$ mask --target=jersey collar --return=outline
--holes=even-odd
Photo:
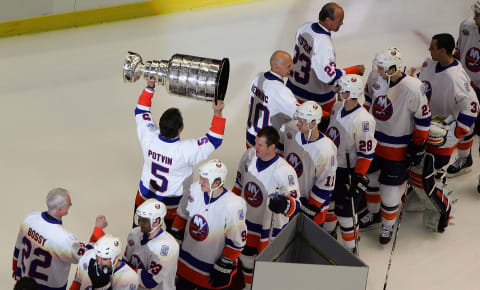
[[[389,87],[391,88],[393,87],[406,77],[406,76],[403,72],[402,75],[396,82],[391,81]]]
[[[172,143],[176,142],[181,138],[179,137],[178,137],[170,139],[164,137],[160,135],[159,134],[159,139],[167,143]]]
[[[303,145],[316,142],[318,140],[322,139],[324,137],[322,133],[320,132],[319,131],[319,135],[317,139],[307,142],[307,141],[302,133],[300,131],[300,135],[302,144]]]
[[[350,111],[346,111],[344,107],[342,108],[341,112],[341,116],[342,118],[355,111],[361,107],[360,104],[357,104],[357,106],[351,110]]]
[[[59,219],[51,215],[47,212],[46,211],[41,213],[41,217],[47,222],[53,224],[58,224],[62,225],[62,221]]]
[[[275,155],[275,157],[268,161],[263,161],[259,158],[257,158],[256,163],[256,167],[258,171],[259,172],[260,172],[267,168],[277,160],[278,160],[279,156],[277,155]]]
[[[228,189],[224,188],[223,192],[218,196],[214,198],[213,198],[210,200],[210,204],[214,202],[224,195],[227,191],[227,190]],[[204,196],[205,204],[208,205],[209,203],[209,197],[207,192],[204,192]]]
[[[264,73],[264,77],[269,80],[276,80],[282,82],[280,83],[284,83],[284,82],[280,75],[277,74],[271,71],[269,71]]]
[[[148,233],[144,233],[143,236],[142,240],[141,241],[141,245],[145,245],[146,244],[150,241],[154,239],[160,235],[164,232],[163,229],[159,229],[161,230],[151,239],[148,239],[148,235],[149,235]]]
[[[435,68],[435,73],[438,73],[443,71],[451,67],[456,66],[459,64],[457,60],[455,58],[451,65],[449,65],[445,67],[442,67],[438,61]]]
[[[325,34],[329,36],[331,36],[331,35],[330,31],[317,22],[311,25],[311,29],[316,33],[321,34]]]
[[[121,264],[117,267],[115,268],[114,273],[115,273],[125,266],[125,262],[123,261],[121,261]]]

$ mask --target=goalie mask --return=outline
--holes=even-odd
[[[199,167],[198,171],[200,177],[208,179],[209,184],[211,192],[223,186],[225,180],[228,172],[226,166],[222,161],[217,159],[213,159],[205,163]],[[213,188],[213,183],[218,179],[220,179],[220,184]]]
[[[351,93],[347,99],[358,99],[364,90],[364,83],[361,77],[357,75],[353,74],[348,74],[343,76],[337,81],[337,85],[340,86],[340,94],[343,94],[349,92]]]
[[[379,53],[375,56],[374,63],[374,65],[383,68],[386,74],[389,78],[398,71],[404,71],[403,60],[399,50],[396,48],[388,48],[383,51],[384,52]],[[388,70],[393,66],[395,66],[396,70],[394,73],[389,75]]]
[[[97,256],[104,259],[110,259],[112,264],[112,268],[114,268],[116,263],[120,257],[121,251],[121,244],[119,239],[108,234],[102,237],[98,240],[94,246],[94,250],[96,255]]]
[[[154,198],[150,198],[144,202],[137,208],[136,213],[136,223],[139,224],[138,219],[139,217],[146,218],[150,220],[150,224],[152,228],[151,232],[155,231],[159,226],[154,227],[153,225],[158,218],[160,218],[160,226],[164,225],[164,218],[167,214],[167,210],[166,205]]]

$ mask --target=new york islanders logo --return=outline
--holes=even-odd
[[[253,207],[258,207],[262,204],[263,200],[263,194],[260,188],[256,183],[252,182],[248,182],[245,187],[245,198],[248,204]]]
[[[295,170],[298,178],[302,175],[303,171],[303,164],[301,158],[296,154],[292,152],[288,154],[286,160]]]
[[[393,107],[391,101],[385,96],[378,96],[375,100],[372,107],[372,113],[375,118],[381,120],[381,121],[385,121],[390,119],[393,113]]]
[[[145,269],[145,267],[142,262],[140,258],[136,255],[135,254],[131,256],[129,264],[135,268],[140,269]]]
[[[206,220],[203,216],[197,214],[193,216],[190,222],[189,227],[189,232],[192,237],[193,238],[198,241],[204,241],[207,237],[209,233],[209,229],[208,224]]]
[[[480,71],[480,49],[476,47],[471,47],[467,52],[465,58],[465,64],[468,69],[469,70],[476,73]]]
[[[326,131],[326,135],[333,141],[337,148],[339,147],[340,143],[340,134],[339,130],[335,127],[331,127]]]
[[[432,87],[430,83],[431,82],[426,81],[422,81],[423,85],[424,94],[425,94],[428,100],[429,102],[432,95]]]

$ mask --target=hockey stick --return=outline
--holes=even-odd
[[[352,212],[352,217],[354,236],[356,252],[356,255],[359,256],[358,238],[357,233],[357,226],[356,213],[354,199],[353,194],[351,198],[350,197],[351,202]],[[349,153],[346,153],[346,157],[347,165],[349,171],[348,174],[348,190],[350,190],[351,186],[351,175],[350,171],[351,169],[349,157]]]
[[[268,244],[270,244],[272,238],[273,232],[273,228],[274,216],[275,214],[272,210],[272,213],[269,232]],[[276,188],[274,196],[276,199],[279,195],[279,188]]]
[[[396,228],[393,240],[392,247],[390,255],[386,273],[384,285],[383,290],[386,290],[390,268],[391,268],[392,258],[395,250],[398,233],[400,227],[401,219],[402,219],[405,207],[406,207],[406,195],[410,186],[410,182],[407,182],[404,194],[405,196],[405,197],[402,201],[402,207],[399,214],[398,218],[396,222]],[[407,171],[410,172],[410,168],[408,168]]]

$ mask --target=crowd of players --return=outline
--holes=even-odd
[[[128,237],[125,249],[121,245],[120,239],[104,232],[107,222],[104,216],[98,216],[89,243],[82,243],[62,227],[62,217],[67,215],[72,202],[68,190],[54,188],[47,195],[47,211],[29,213],[21,225],[13,256],[13,278],[19,281],[14,289],[66,289],[70,265],[79,263],[75,278],[69,289],[228,289],[237,270],[242,270],[246,289],[251,287],[255,258],[298,212],[302,212],[336,238],[339,224],[343,246],[355,255],[358,251],[359,229],[381,224],[378,241],[385,245],[391,240],[395,221],[407,192],[417,196],[424,209],[423,223],[430,230],[443,233],[454,211],[451,193],[446,184],[447,177],[468,172],[472,164],[471,150],[476,119],[479,110],[480,58],[480,0],[473,5],[475,16],[461,23],[457,46],[451,34],[441,33],[431,37],[430,56],[417,71],[406,72],[399,48],[387,48],[375,56],[373,70],[364,82],[365,65],[357,65],[343,69],[337,68],[331,34],[343,25],[344,10],[337,3],[326,3],[319,13],[319,21],[306,23],[297,30],[294,57],[284,51],[276,51],[270,58],[270,71],[258,74],[251,84],[246,136],[246,151],[239,162],[235,184],[231,191],[224,186],[228,170],[221,160],[214,159],[199,165],[199,181],[192,182],[193,168],[207,159],[222,143],[226,120],[222,115],[224,102],[212,102],[213,117],[209,131],[197,139],[179,140],[184,124],[179,109],[170,108],[163,113],[157,126],[150,110],[156,82],[148,80],[135,109],[137,132],[145,161],[135,201],[134,227]],[[459,158],[449,166],[451,155],[457,146]],[[365,103],[358,102],[364,93]]]

